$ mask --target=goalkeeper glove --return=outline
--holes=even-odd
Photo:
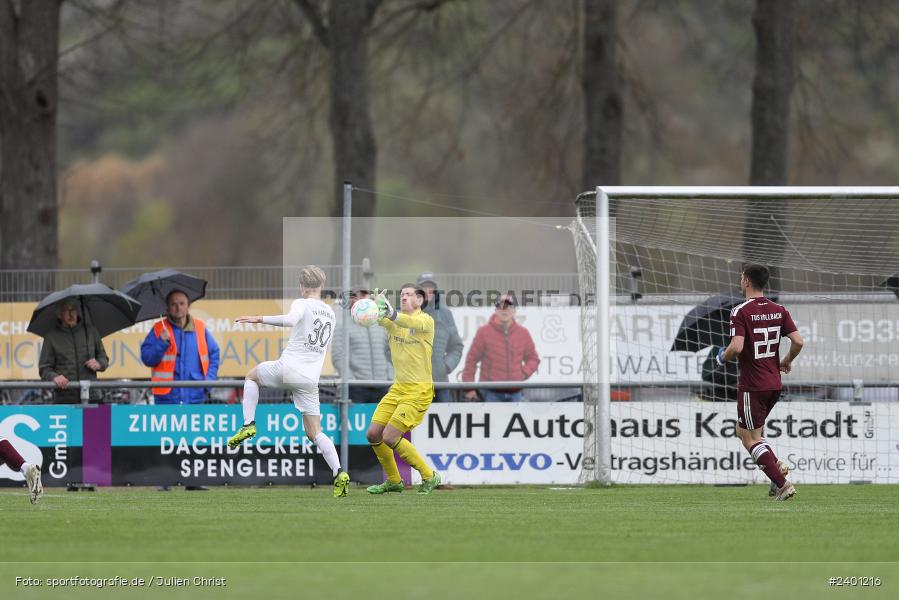
[[[720,347],[716,355],[716,363],[720,366],[724,366],[726,362],[724,358],[724,354],[726,349],[724,347]]]
[[[375,288],[374,293],[376,305],[378,306],[380,318],[386,318],[391,320],[395,320],[397,316],[397,312],[387,299],[385,294],[386,290],[382,290]]]

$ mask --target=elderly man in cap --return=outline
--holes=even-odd
[[[435,383],[448,382],[448,376],[459,364],[463,350],[463,343],[457,329],[453,315],[449,308],[441,303],[438,287],[433,272],[425,272],[419,276],[417,283],[424,291],[427,297],[427,301],[424,312],[433,318],[435,325],[435,331],[432,358],[432,376]],[[435,402],[452,402],[452,391],[448,389],[437,389],[435,393]]]
[[[86,324],[80,317],[77,301],[62,301],[57,308],[57,327],[44,337],[39,360],[39,372],[42,380],[55,382],[56,388],[54,400],[60,404],[77,404],[81,402],[79,389],[69,386],[69,382],[85,380],[96,381],[97,373],[107,369],[109,361],[100,334],[94,326]],[[93,389],[91,393],[91,400],[96,401],[100,398],[99,390]]]
[[[540,362],[531,336],[528,330],[516,322],[516,310],[515,301],[512,296],[506,295],[500,298],[496,304],[495,311],[489,322],[478,329],[468,353],[462,375],[462,382],[473,382],[475,373],[480,365],[479,381],[523,381],[529,379],[536,371]],[[486,401],[515,402],[523,401],[524,397],[520,387],[506,389],[484,389],[483,394]],[[468,400],[476,400],[476,390],[467,390],[464,397]]]

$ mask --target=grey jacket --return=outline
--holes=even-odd
[[[108,367],[109,361],[99,333],[93,325],[86,327],[81,319],[71,330],[58,322],[56,328],[48,333],[44,338],[39,361],[39,372],[42,380],[51,381],[58,375],[64,375],[69,381],[96,380],[98,375],[83,365],[88,359],[93,358],[99,362],[102,371]],[[80,389],[71,385],[67,390],[55,390],[55,401],[62,403],[80,403]],[[96,400],[100,395],[98,391],[91,390],[91,399]]]
[[[349,357],[350,372],[352,379],[393,381],[394,374],[389,349],[387,332],[385,328],[378,326],[368,328],[361,326],[350,320],[349,339],[350,352]],[[344,353],[342,323],[342,318],[336,326],[331,347],[331,358],[336,371],[339,375]]]
[[[435,332],[432,357],[432,370],[433,380],[437,382],[448,382],[448,376],[457,366],[461,360],[463,349],[463,343],[457,329],[452,312],[438,298],[437,302],[428,304],[424,311],[434,319],[435,325]],[[440,308],[435,308],[436,304]]]

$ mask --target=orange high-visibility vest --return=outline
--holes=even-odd
[[[177,348],[173,330],[167,318],[154,324],[153,332],[159,338],[164,327],[168,330],[170,337],[169,346],[161,361],[151,370],[151,377],[152,381],[166,382],[174,380],[174,373],[177,354]],[[193,318],[197,340],[197,346],[204,378],[208,372],[209,362],[208,350],[205,335],[205,325],[202,320]],[[151,390],[154,395],[165,395],[171,392],[171,388],[158,387]]]

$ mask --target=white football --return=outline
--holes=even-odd
[[[357,301],[353,306],[351,310],[351,314],[354,321],[358,324],[365,327],[371,327],[377,323],[379,316],[379,311],[375,301],[366,298]]]

